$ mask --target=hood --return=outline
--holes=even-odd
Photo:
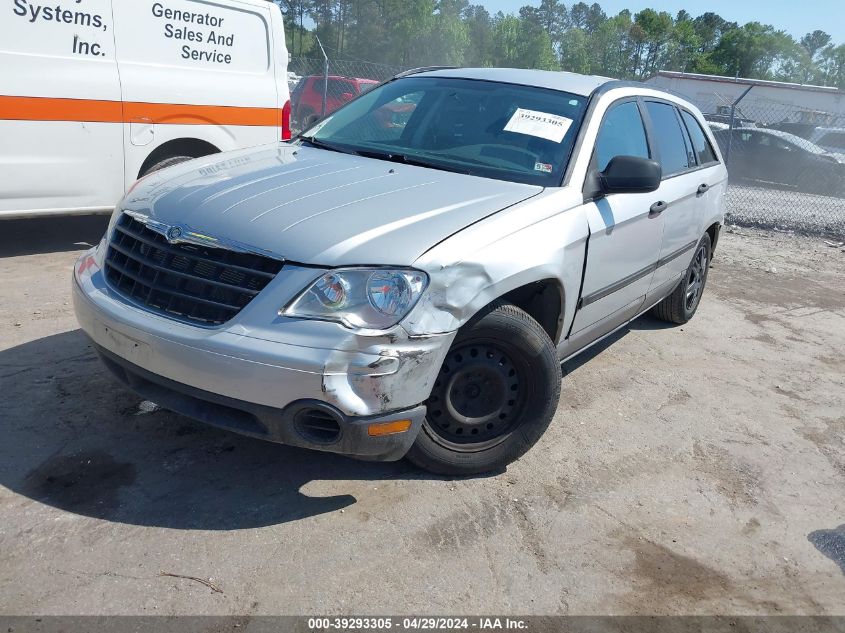
[[[331,266],[350,265],[410,265],[426,251],[449,236],[490,215],[540,193],[543,188],[393,163],[319,149],[280,144],[205,157],[158,172],[140,181],[124,200],[122,208],[138,212],[166,225],[178,225],[200,234],[269,252],[294,262]]]

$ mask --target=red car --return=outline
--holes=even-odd
[[[325,87],[325,77],[317,75],[303,77],[299,82],[291,95],[292,105],[292,117],[302,130],[307,128],[319,119],[323,113],[322,106],[324,91],[326,96],[326,103],[325,114],[329,114],[361,94],[371,90],[381,82],[371,79],[336,76],[329,76],[327,91]]]

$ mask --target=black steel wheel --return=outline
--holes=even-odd
[[[444,361],[427,402],[427,415],[420,433],[407,457],[418,466],[439,474],[458,475],[474,474],[501,469],[518,458],[534,445],[549,425],[559,400],[561,377],[560,363],[554,345],[540,325],[525,312],[510,304],[497,301],[461,329]]]
[[[525,402],[520,387],[529,369],[511,358],[512,352],[503,341],[475,341],[452,349],[445,360],[428,402],[430,423],[437,441],[456,450],[475,450],[483,446],[488,447],[502,440],[518,421]]]

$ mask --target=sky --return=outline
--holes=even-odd
[[[717,13],[727,20],[742,24],[752,21],[758,21],[786,31],[797,39],[809,32],[820,29],[829,33],[836,44],[845,44],[845,0],[709,0],[705,3],[679,0],[597,0],[608,15],[614,15],[626,8],[634,13],[645,8],[667,11],[674,15],[681,9],[686,9],[693,17],[708,11]],[[476,4],[482,4],[492,13],[499,11],[515,13],[526,4],[539,5],[539,0],[472,0]],[[565,4],[569,6],[578,0],[565,0]],[[590,5],[593,0],[584,0]]]

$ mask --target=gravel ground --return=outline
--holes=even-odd
[[[427,476],[405,463],[373,464],[273,445],[212,429],[163,411],[150,412],[109,377],[76,327],[68,300],[72,261],[104,230],[104,218],[3,223],[0,240],[0,614],[359,614],[363,613],[674,614],[845,614],[845,253],[817,239],[745,230],[724,234],[699,315],[685,327],[670,327],[646,317],[566,367],[561,404],[551,428],[535,449],[501,475],[455,480]],[[161,572],[208,579],[219,591],[190,579],[162,576]]]
[[[733,223],[748,226],[787,229],[812,234],[827,234],[845,236],[845,198],[840,198],[736,184],[728,188],[728,220]]]

